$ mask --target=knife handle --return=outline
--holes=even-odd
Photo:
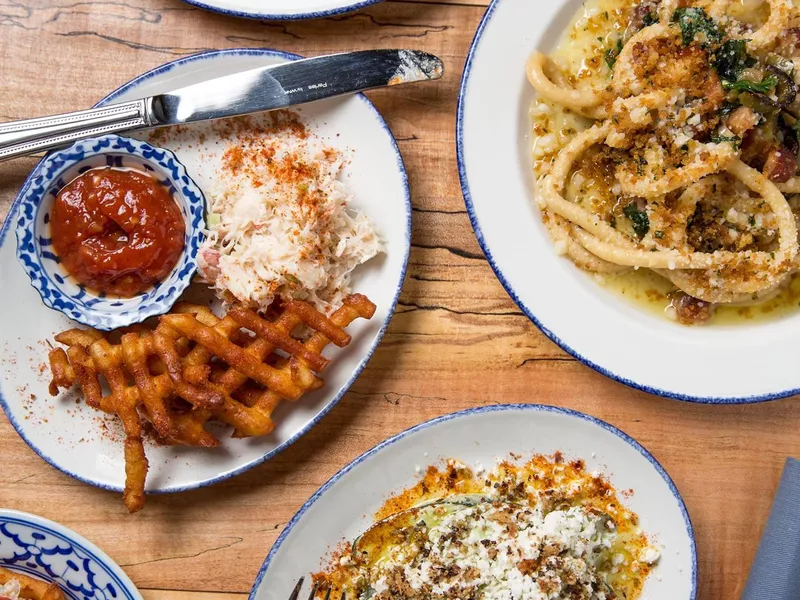
[[[66,146],[80,139],[122,131],[150,127],[156,124],[152,112],[150,98],[109,105],[99,108],[79,111],[46,117],[0,123],[0,161],[38,152]]]

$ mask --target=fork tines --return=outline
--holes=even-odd
[[[304,584],[305,578],[301,576],[290,595],[289,600],[297,600]],[[317,581],[312,586],[307,600],[313,600],[317,597],[317,593],[321,591]],[[327,584],[324,600],[331,600],[332,587]],[[344,590],[338,600],[346,600],[346,593]]]

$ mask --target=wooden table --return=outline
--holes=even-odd
[[[149,497],[145,511],[128,516],[118,496],[76,482],[49,467],[27,447],[4,417],[0,417],[0,506],[31,511],[69,526],[103,547],[129,574],[148,600],[219,600],[245,597],[269,548],[292,515],[313,492],[346,463],[389,436],[422,421],[457,410],[492,403],[533,402],[559,405],[593,414],[621,428],[648,448],[670,473],[684,496],[696,529],[700,564],[700,599],[730,599],[740,596],[786,456],[800,454],[800,416],[795,399],[734,408],[694,405],[650,396],[615,383],[570,358],[541,334],[518,309],[495,278],[476,241],[465,212],[456,170],[454,134],[457,87],[471,38],[484,11],[485,0],[388,1],[361,12],[312,22],[266,23],[229,18],[197,10],[177,0],[0,0],[0,79],[3,83],[0,121],[86,107],[134,75],[180,56],[208,49],[248,46],[269,47],[310,55],[357,49],[406,46],[432,51],[446,60],[447,73],[440,84],[369,94],[392,127],[405,157],[413,193],[414,230],[409,272],[395,317],[375,357],[339,406],[305,437],[274,459],[231,481],[187,494]],[[34,160],[0,164],[0,212],[3,216]]]

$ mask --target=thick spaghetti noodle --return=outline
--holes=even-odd
[[[632,269],[651,269],[677,286],[672,303],[677,319],[687,324],[707,321],[715,305],[761,301],[778,293],[799,269],[797,220],[800,215],[798,161],[800,126],[800,10],[789,0],[593,0],[576,21],[565,44],[581,46],[580,60],[553,59],[536,52],[527,65],[527,77],[539,96],[533,108],[539,207],[556,249],[584,269],[598,273],[617,273]]]

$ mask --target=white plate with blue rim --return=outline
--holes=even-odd
[[[800,329],[800,311],[779,320],[733,325],[683,326],[643,310],[599,284],[555,252],[536,205],[532,167],[529,111],[534,95],[525,75],[526,62],[534,51],[551,51],[583,5],[581,0],[534,2],[527,0],[494,0],[487,10],[471,46],[461,84],[457,123],[457,152],[462,188],[471,222],[486,257],[508,293],[530,319],[555,343],[579,360],[603,374],[636,389],[676,399],[703,403],[730,404],[758,402],[791,396],[800,392],[800,375],[794,356]]]
[[[641,597],[650,600],[696,600],[698,583],[696,546],[691,521],[675,484],[654,457],[637,442],[613,426],[585,414],[556,407],[532,405],[492,405],[444,416],[412,428],[382,443],[355,460],[329,480],[296,514],[278,538],[262,566],[250,595],[250,600],[287,600],[298,580],[323,569],[332,549],[344,541],[352,541],[374,523],[372,517],[388,498],[419,481],[418,469],[452,458],[472,467],[488,467],[514,453],[524,458],[536,454],[552,455],[560,450],[567,459],[584,459],[587,471],[599,471],[619,490],[634,490],[624,501],[626,507],[639,515],[641,528],[661,552],[661,557],[646,581]]]
[[[184,0],[190,4],[206,10],[234,17],[267,20],[300,20],[326,18],[365,8],[383,0]]]
[[[222,445],[215,449],[176,448],[147,445],[146,450],[150,463],[146,490],[150,493],[168,493],[193,489],[230,478],[276,455],[314,426],[335,406],[367,363],[387,327],[403,284],[410,247],[411,206],[408,182],[400,153],[388,126],[371,102],[361,94],[321,102],[296,109],[304,122],[323,141],[350,153],[342,178],[353,195],[352,206],[369,216],[385,243],[385,253],[358,268],[353,275],[353,290],[368,296],[378,307],[371,321],[358,320],[347,329],[354,339],[348,347],[325,353],[334,361],[324,373],[325,385],[296,403],[282,403],[274,414],[277,429],[267,438],[235,440],[222,431]],[[106,417],[77,401],[75,392],[52,398],[48,392],[47,352],[54,334],[77,325],[62,314],[45,306],[16,257],[13,228],[17,221],[20,198],[16,199],[0,233],[0,403],[15,429],[38,455],[65,474],[101,488],[121,492],[124,486],[124,462],[121,427],[114,417]],[[183,58],[150,71],[122,86],[101,102],[122,101],[148,96],[208,78],[300,58],[292,55],[264,49],[213,51]],[[178,135],[167,135],[158,145],[173,150],[201,189],[207,186],[215,170],[208,165],[217,160],[225,145],[215,146],[213,135],[203,124],[182,128]]]
[[[38,516],[13,510],[0,509],[0,565],[8,570],[58,585],[68,600],[142,600],[142,596],[122,569],[101,550],[83,537],[61,525]]]

